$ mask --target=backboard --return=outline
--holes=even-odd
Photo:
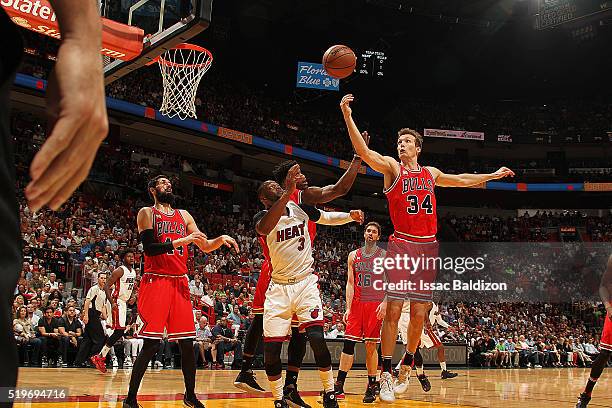
[[[210,25],[212,10],[212,0],[97,0],[103,17],[121,24],[141,28],[144,32],[144,38],[142,52],[136,57],[127,61],[115,59],[108,55],[104,56],[105,68],[105,82],[108,84],[151,62],[165,51],[187,41],[206,29]]]

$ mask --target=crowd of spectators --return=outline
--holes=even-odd
[[[134,186],[143,186],[149,175],[164,171],[176,177],[184,172],[207,172],[206,163],[188,163],[184,157],[125,145],[103,147],[94,167],[93,177],[114,184],[105,189],[88,186],[78,193],[58,212],[43,210],[33,215],[22,196],[20,202],[25,257],[13,304],[15,338],[19,344],[23,363],[33,365],[72,365],[82,345],[84,294],[101,274],[108,274],[120,264],[119,251],[130,248],[136,252],[136,270],[140,272],[141,250],[134,221],[137,209],[150,203],[146,193]],[[194,325],[197,329],[196,352],[203,367],[223,368],[228,361],[240,362],[241,341],[253,318],[250,308],[263,257],[250,223],[259,205],[247,199],[235,205],[231,194],[210,190],[190,198],[188,207],[203,230],[211,236],[228,232],[237,239],[241,250],[240,255],[226,248],[208,255],[193,249],[190,265],[192,279],[190,286],[194,307]],[[474,303],[450,302],[442,305],[442,313],[452,326],[441,334],[444,340],[464,342],[471,348],[471,364],[502,366],[521,364],[527,366],[588,364],[597,349],[596,332],[602,324],[603,314],[593,303],[583,305],[536,303]],[[610,217],[595,217],[574,213],[540,213],[508,218],[479,216],[473,217],[448,215],[444,220],[463,241],[556,241],[560,237],[548,230],[565,225],[580,227],[591,241],[610,241]],[[319,228],[314,253],[323,299],[327,338],[343,338],[345,329],[341,319],[345,309],[346,261],[348,252],[359,245],[361,232],[356,226],[340,228]],[[11,124],[17,153],[18,183],[21,188],[27,179],[27,164],[44,137],[43,128],[25,115],[15,115]],[[143,345],[131,325],[109,359],[109,363],[129,367]],[[178,348],[172,341],[163,340],[163,345],[152,363],[155,367],[174,367]],[[129,322],[133,323],[137,313],[135,305],[130,311]],[[180,184],[175,183],[175,194],[182,195]],[[143,161],[141,155],[159,160]],[[223,177],[221,169],[211,169]]]

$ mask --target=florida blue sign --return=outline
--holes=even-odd
[[[328,75],[321,63],[302,62],[298,62],[297,69],[296,87],[301,88],[308,88],[326,90],[339,91],[339,80]]]

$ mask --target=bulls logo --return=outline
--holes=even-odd
[[[317,319],[319,315],[319,310],[318,305],[315,309],[311,310],[311,312],[310,314],[312,319]]]

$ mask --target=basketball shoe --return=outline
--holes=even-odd
[[[380,379],[380,392],[379,396],[382,402],[394,402],[395,400],[393,381],[391,373],[386,372],[382,372]]]
[[[591,399],[591,397],[585,393],[581,393],[578,400],[577,405],[576,403],[576,408],[586,408],[588,405]]]

